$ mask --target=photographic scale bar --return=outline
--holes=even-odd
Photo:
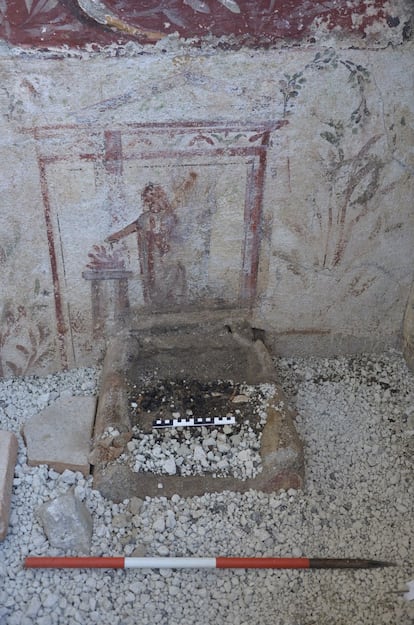
[[[322,558],[316,559],[301,557],[297,558],[261,557],[92,557],[88,556],[74,557],[51,557],[43,556],[37,557],[33,556],[25,558],[25,568],[68,568],[85,569],[94,568],[117,569],[190,569],[220,569],[224,568],[233,569],[338,569],[370,569],[391,566],[395,566],[394,563],[367,559],[336,559]]]
[[[155,428],[178,427],[210,426],[231,425],[236,423],[236,420],[234,416],[226,416],[224,417],[182,417],[166,419],[157,419],[152,422],[152,427]]]

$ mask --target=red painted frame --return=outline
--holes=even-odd
[[[261,227],[263,191],[266,170],[267,154],[272,132],[287,124],[285,120],[258,124],[207,122],[132,124],[112,129],[74,125],[38,127],[24,131],[32,133],[35,140],[40,177],[40,181],[49,254],[53,283],[57,333],[62,367],[69,365],[67,338],[70,331],[65,320],[63,301],[62,282],[58,266],[59,233],[53,229],[52,208],[49,195],[47,168],[50,163],[73,160],[75,154],[79,159],[101,163],[108,174],[122,175],[123,163],[129,159],[142,160],[187,158],[202,156],[216,157],[229,156],[241,156],[246,159],[248,169],[244,211],[244,234],[239,306],[251,308],[256,298],[260,247],[262,236]],[[179,141],[180,147],[166,147],[161,149],[151,144],[155,137],[161,138],[164,146]],[[125,136],[130,139],[130,144],[135,142],[137,146],[125,151],[123,145]],[[225,141],[225,145],[220,145],[220,140]]]

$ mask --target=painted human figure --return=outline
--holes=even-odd
[[[143,280],[144,299],[146,303],[160,307],[168,307],[169,304],[181,301],[185,293],[185,269],[180,262],[175,262],[171,256],[171,252],[174,241],[174,234],[178,220],[173,208],[162,186],[157,184],[148,183],[144,188],[141,194],[143,206],[143,212],[136,220],[119,231],[112,234],[107,238],[107,242],[114,243],[135,232],[137,236],[140,269]]]

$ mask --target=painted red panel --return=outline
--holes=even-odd
[[[124,43],[132,39],[145,43],[153,43],[166,34],[177,32],[182,37],[200,37],[210,34],[215,36],[232,35],[237,37],[238,42],[265,46],[283,39],[296,39],[309,38],[316,23],[321,22],[329,29],[355,33],[363,37],[365,29],[372,23],[380,21],[387,29],[400,25],[400,16],[387,14],[388,0],[371,0],[368,9],[366,0],[322,0],[142,0],[50,0],[4,0],[0,5],[0,37],[14,44],[35,46],[39,48],[66,45],[77,47],[90,43],[105,45],[112,43]]]

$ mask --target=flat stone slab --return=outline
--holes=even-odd
[[[67,469],[82,472],[85,476],[90,474],[90,465],[89,461],[90,445],[96,410],[96,396],[73,396],[59,399],[29,420],[23,428],[22,432],[27,446],[28,460],[28,466],[38,466],[42,464],[47,464],[58,472],[62,472]]]
[[[0,430],[0,541],[5,539],[8,529],[9,519],[14,471],[17,456],[18,444],[16,436],[11,432]]]

